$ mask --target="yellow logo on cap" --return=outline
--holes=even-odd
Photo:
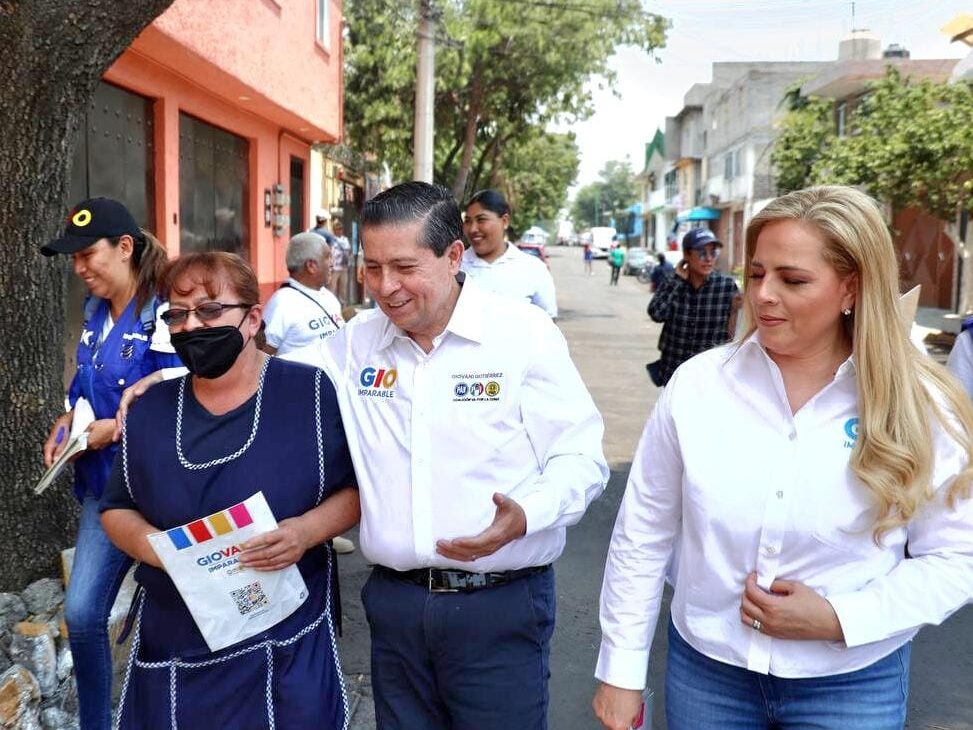
[[[82,227],[88,225],[92,219],[92,215],[90,211],[86,209],[83,209],[76,212],[72,217],[72,222],[75,226]]]

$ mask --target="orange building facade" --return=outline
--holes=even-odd
[[[321,198],[321,184],[312,182],[312,144],[336,144],[342,137],[343,102],[340,0],[178,0],[146,29],[105,74],[86,118],[75,159],[71,195],[72,201],[97,194],[123,199],[143,226],[156,233],[172,257],[186,251],[231,250],[247,257],[257,273],[263,300],[286,275],[284,252],[290,236],[313,225],[313,212],[330,204]]]

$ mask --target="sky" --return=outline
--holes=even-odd
[[[952,43],[939,29],[960,12],[973,12],[972,0],[856,0],[854,26],[851,0],[646,0],[645,7],[672,20],[665,47],[654,59],[641,51],[622,49],[611,61],[617,76],[613,89],[592,87],[596,113],[586,121],[572,125],[581,151],[581,163],[576,187],[598,180],[598,172],[608,160],[630,159],[636,172],[642,168],[645,143],[651,140],[657,127],[664,131],[666,116],[673,116],[681,109],[683,96],[692,84],[710,82],[713,61],[820,61],[837,59],[838,43],[854,28],[866,28],[879,38],[883,49],[893,42],[905,46],[914,58],[962,58],[970,49],[963,43]]]

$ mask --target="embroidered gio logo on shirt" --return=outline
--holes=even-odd
[[[359,381],[358,396],[368,397],[394,398],[397,379],[397,370],[393,368],[378,368],[367,366],[359,373]]]

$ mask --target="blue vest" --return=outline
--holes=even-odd
[[[72,408],[79,397],[84,397],[91,405],[96,419],[114,418],[124,390],[144,376],[164,367],[178,367],[183,365],[176,354],[155,351],[150,348],[159,301],[153,297],[136,314],[134,297],[102,342],[102,331],[109,312],[110,302],[90,295],[85,302],[82,332],[77,349],[77,369],[69,389],[68,400]],[[75,463],[75,493],[82,501],[88,493],[96,498],[101,496],[118,446],[111,444],[100,450],[85,452]]]

